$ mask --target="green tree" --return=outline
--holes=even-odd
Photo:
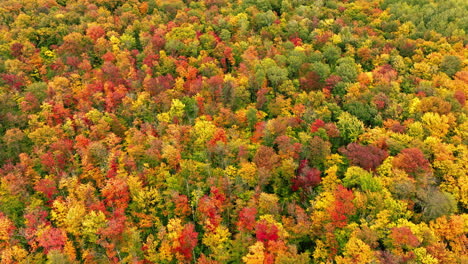
[[[441,71],[445,73],[451,77],[453,77],[455,74],[456,73],[461,70],[462,64],[462,63],[461,59],[457,56],[449,55],[445,55],[447,56],[444,56],[440,65],[440,67]]]
[[[338,118],[337,126],[340,132],[340,134],[342,138],[345,143],[355,142],[360,135],[364,132],[364,123],[361,121],[356,117],[348,112],[342,112]]]

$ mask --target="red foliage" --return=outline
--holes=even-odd
[[[40,246],[44,248],[44,252],[46,255],[49,251],[54,250],[62,250],[65,244],[67,239],[63,231],[57,228],[49,227],[51,228],[46,228],[44,231],[40,233],[40,235],[37,240]]]
[[[262,88],[258,90],[256,94],[257,96],[257,100],[256,107],[257,109],[261,109],[267,101],[267,95],[270,91],[271,90],[266,87],[262,87]]]
[[[301,89],[308,92],[314,90],[318,90],[322,89],[324,85],[319,74],[318,75],[315,71],[311,71],[307,73],[303,76],[304,77],[299,78],[300,84]]]
[[[95,41],[101,37],[104,36],[105,32],[105,30],[99,25],[95,25],[88,27],[88,29],[86,31],[86,35],[88,36]]]
[[[454,94],[454,98],[463,106],[465,106],[466,101],[466,97],[465,93],[461,90],[456,90]]]
[[[423,171],[429,171],[431,167],[429,162],[424,156],[421,150],[417,148],[408,148],[402,150],[392,161],[393,166],[406,172],[411,174]]]
[[[123,209],[127,208],[130,197],[127,183],[124,179],[116,178],[112,178],[107,181],[106,185],[102,190],[102,196],[105,198],[104,201],[107,207],[112,207],[114,210],[118,208],[123,208]]]
[[[208,89],[210,93],[214,99],[218,99],[221,95],[222,89],[224,82],[223,77],[219,75],[215,75],[215,76],[210,77],[206,82]]]
[[[295,46],[300,46],[304,43],[302,43],[302,39],[298,37],[294,37],[290,38],[290,40],[294,45]]]
[[[122,99],[126,96],[128,91],[126,87],[123,85],[114,86],[112,83],[109,82],[108,81],[104,87],[106,98],[105,97],[106,110],[107,112],[111,112],[121,103]]]
[[[22,111],[25,112],[36,110],[39,110],[40,104],[39,100],[38,99],[33,93],[29,92],[27,92],[24,97],[24,101],[20,102],[20,106]]]
[[[197,209],[198,213],[200,213],[202,222],[208,224],[207,229],[213,230],[220,225],[222,219],[220,214],[223,209],[223,205],[226,200],[226,196],[222,193],[215,187],[212,186],[210,196],[205,195],[204,197],[200,198]]]
[[[196,263],[201,264],[219,264],[221,263],[215,260],[210,259],[205,256],[206,255],[202,253],[199,258],[198,258]]]
[[[269,223],[265,220],[262,220],[257,223],[255,228],[256,232],[256,237],[258,241],[265,242],[270,241],[274,241],[278,240],[279,236],[278,235],[278,231],[279,231],[276,225]]]
[[[185,90],[187,95],[192,96],[196,95],[198,93],[202,90],[203,86],[203,80],[201,76],[197,76],[197,78],[188,80],[185,82],[183,86]]]
[[[398,79],[398,72],[392,68],[392,66],[388,64],[386,64],[376,68],[373,72],[374,80],[378,83],[389,83]]]
[[[66,64],[73,67],[74,68],[78,68],[81,62],[80,58],[76,56],[68,56],[66,59]]]
[[[12,236],[15,229],[15,227],[11,221],[4,213],[0,211],[0,222],[5,224],[5,226],[1,226],[2,235],[3,237],[7,236],[9,238]],[[0,241],[0,248],[3,248],[3,239],[1,240]]]
[[[67,159],[65,154],[61,152],[56,151],[52,152],[48,151],[50,152],[47,152],[41,156],[41,163],[47,171],[51,172],[55,172],[55,170],[62,170],[64,169],[66,164],[67,164]]]
[[[342,79],[340,76],[336,75],[330,75],[325,81],[324,93],[328,96],[332,93],[331,92],[333,89]]]
[[[316,119],[312,125],[311,124],[310,131],[313,133],[318,131],[318,129],[324,127],[325,123],[325,122],[320,119]]]
[[[332,206],[328,210],[331,217],[332,225],[339,228],[345,227],[347,223],[348,216],[353,215],[355,211],[355,207],[353,203],[354,195],[352,191],[345,188],[341,185],[338,185],[334,195],[335,199]]]
[[[331,123],[327,123],[324,125],[324,129],[326,130],[328,137],[332,138],[336,138],[340,136],[340,133],[338,128],[335,123],[333,123],[329,122]]]
[[[316,36],[316,40],[317,44],[324,44],[333,36],[333,32],[329,31],[325,31],[327,32],[324,32]]]
[[[107,178],[115,178],[115,176],[117,176],[118,167],[118,163],[116,159],[114,159],[110,162],[109,167],[109,168],[107,172]]]
[[[412,233],[411,229],[405,226],[406,227],[395,227],[391,229],[391,233],[390,236],[393,241],[394,245],[401,247],[414,247],[412,248],[418,247],[420,243],[417,237]]]
[[[193,252],[193,250],[196,246],[198,241],[198,234],[195,230],[195,227],[193,223],[188,223],[184,228],[181,233],[180,238],[179,236],[178,241],[180,245],[176,248],[175,247],[175,251],[183,255],[186,261],[191,261]]]
[[[179,195],[181,194],[174,196],[174,202],[175,206],[174,213],[178,216],[186,216],[190,215],[191,211],[190,205],[189,204],[188,197],[185,195]]]
[[[216,146],[218,142],[223,143],[227,143],[227,139],[225,130],[221,128],[220,128],[218,129],[217,129],[213,136],[213,137],[209,142],[208,140],[208,145],[211,146]]]
[[[259,168],[261,168],[274,169],[278,164],[279,160],[278,156],[273,148],[267,146],[261,145],[258,149],[253,159],[253,160]]]
[[[109,219],[107,223],[107,226],[101,230],[99,230],[99,232],[103,237],[111,239],[116,239],[120,240],[124,231],[126,227],[125,223],[126,219],[125,213],[123,208],[116,208]]]
[[[253,207],[243,207],[239,213],[239,219],[237,223],[237,224],[239,231],[252,231],[255,227],[255,220],[257,212],[257,209]]]
[[[22,54],[22,50],[24,46],[23,44],[16,42],[17,43],[13,43],[10,47],[11,53],[12,56],[17,57],[21,56]]]
[[[21,76],[9,73],[4,73],[0,75],[0,76],[6,84],[10,86],[15,90],[19,91],[22,86],[24,85],[24,81],[22,77]]]
[[[115,53],[113,53],[110,51],[109,51],[103,55],[102,58],[104,61],[113,62],[117,59],[116,58],[114,54]]]
[[[367,170],[371,171],[375,171],[378,166],[388,157],[387,151],[381,149],[371,145],[365,146],[361,145],[357,143],[350,143],[346,148],[340,151],[350,160],[351,164],[359,166]]]
[[[34,187],[34,190],[43,193],[48,200],[49,201],[51,201],[53,196],[57,193],[56,183],[53,180],[49,179],[42,179],[38,181],[37,181]]]
[[[156,50],[160,50],[160,49],[164,48],[166,41],[164,37],[165,33],[162,29],[157,29],[151,40],[151,42],[153,46]]]
[[[260,140],[263,136],[264,131],[266,123],[263,121],[259,122],[258,121],[255,125],[255,132],[253,134],[252,139],[251,137],[252,142],[256,143],[260,141]]]
[[[293,191],[297,191],[300,187],[301,188],[305,190],[316,186],[321,182],[321,178],[320,176],[321,172],[318,169],[309,167],[308,164],[308,160],[302,160],[298,169],[298,175],[293,179],[292,180],[293,185],[291,187]]]

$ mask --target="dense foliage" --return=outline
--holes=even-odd
[[[0,263],[425,263],[468,263],[468,109],[465,102],[468,91],[468,2],[463,0],[315,0],[1,0],[0,9]]]

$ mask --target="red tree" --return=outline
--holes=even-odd
[[[278,231],[279,231],[276,225],[269,223],[265,220],[260,220],[256,225],[256,237],[258,241],[265,242],[270,241],[274,241],[278,240],[279,236],[278,235]]]
[[[293,185],[291,187],[293,191],[296,191],[301,188],[305,190],[316,186],[321,182],[321,178],[320,176],[321,172],[318,169],[309,167],[308,164],[308,160],[302,160],[298,169],[298,175],[292,181]]]
[[[361,145],[357,143],[350,143],[346,148],[340,151],[350,160],[351,164],[359,166],[365,169],[370,171],[374,171],[388,156],[387,151],[381,149],[371,145],[365,146]]]
[[[179,235],[178,241],[180,245],[176,248],[175,247],[175,251],[183,255],[186,261],[191,261],[193,254],[193,249],[196,247],[198,239],[198,234],[195,230],[194,223],[190,223],[186,225],[182,231],[180,237]]]
[[[255,220],[257,212],[257,209],[253,207],[245,207],[244,209],[243,207],[239,213],[239,219],[237,223],[238,229],[241,231],[251,231],[254,229],[255,225]]]
[[[393,166],[406,172],[412,174],[423,171],[430,171],[430,164],[428,160],[424,156],[421,150],[417,148],[408,148],[402,150],[393,160]]]
[[[353,203],[354,195],[352,191],[347,189],[341,185],[339,185],[335,191],[335,200],[332,206],[328,210],[331,217],[332,225],[339,228],[345,227],[349,216],[354,214],[355,210],[355,207]]]

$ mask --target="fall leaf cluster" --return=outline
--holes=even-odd
[[[365,263],[468,263],[468,104],[468,2],[460,0],[153,0],[1,0],[0,5],[0,263],[244,263],[248,264]]]

